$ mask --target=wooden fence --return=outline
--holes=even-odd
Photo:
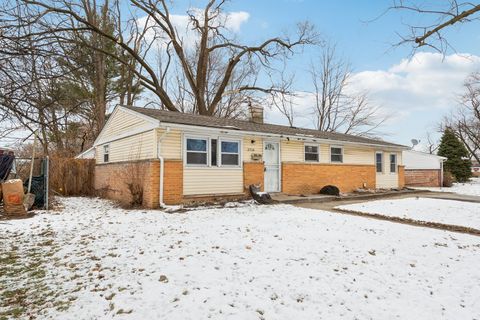
[[[50,188],[54,193],[66,196],[95,196],[94,185],[95,159],[84,159],[64,158],[50,157],[49,180]]]

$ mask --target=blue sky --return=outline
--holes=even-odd
[[[424,140],[427,131],[435,132],[439,121],[455,107],[464,77],[480,68],[480,63],[476,58],[479,53],[478,22],[451,27],[445,34],[453,47],[460,56],[452,50],[444,58],[439,54],[419,54],[412,57],[412,47],[407,45],[399,47],[394,46],[399,40],[397,33],[408,34],[407,22],[419,23],[427,21],[425,18],[404,12],[392,11],[382,16],[391,1],[383,0],[360,1],[350,0],[336,1],[314,0],[242,0],[229,3],[229,11],[245,11],[249,13],[249,20],[241,26],[240,37],[248,41],[259,41],[290,28],[298,21],[308,20],[314,23],[323,37],[336,43],[338,49],[344,57],[350,61],[353,71],[358,74],[359,85],[370,92],[374,102],[381,105],[394,115],[384,130],[387,134],[386,139],[406,144],[413,138]],[[308,88],[308,77],[300,74],[307,69],[312,53],[308,51],[290,62],[292,67],[297,70],[297,79]],[[391,86],[387,89],[376,90],[386,82]],[[463,54],[474,55],[473,59],[463,58]],[[278,117],[270,115],[271,120],[278,122]],[[403,60],[411,58],[411,63]]]

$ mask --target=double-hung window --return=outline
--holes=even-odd
[[[304,158],[306,162],[318,162],[319,160],[319,149],[318,145],[305,145],[304,148]]]
[[[208,140],[201,138],[186,138],[186,164],[190,165],[203,166],[208,166]]]
[[[331,162],[338,163],[343,163],[343,147],[332,146],[330,149],[331,161]]]
[[[375,156],[376,172],[378,173],[382,173],[383,171],[383,153],[381,152],[376,152]]]
[[[239,166],[240,154],[240,142],[236,141],[221,140],[221,151],[220,149],[221,157],[221,165],[224,166]]]
[[[219,138],[215,138],[187,137],[185,140],[185,157],[186,159],[185,164],[189,166],[202,166],[212,167],[231,166],[240,166],[241,152],[241,148],[240,141],[232,140],[226,140]]]
[[[104,145],[103,148],[103,162],[105,163],[109,162],[109,145]]]
[[[390,173],[396,173],[397,169],[397,155],[395,154],[390,154]]]

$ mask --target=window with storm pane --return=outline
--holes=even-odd
[[[318,146],[305,145],[304,151],[305,153],[305,161],[317,162],[319,161],[319,157]]]
[[[237,141],[221,141],[221,165],[224,166],[239,166],[239,160],[240,156],[239,147],[240,143]]]
[[[186,163],[193,165],[207,165],[208,158],[207,147],[207,139],[197,139],[187,138],[186,141],[187,148],[186,149]]]

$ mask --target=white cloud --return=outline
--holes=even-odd
[[[462,90],[462,86],[465,79],[470,73],[480,69],[480,57],[472,55],[466,55],[455,54],[444,57],[437,53],[417,53],[411,60],[404,59],[387,70],[367,71],[355,73],[351,80],[352,85],[356,90],[367,91],[375,102],[392,111],[398,111],[404,115],[419,110],[429,110],[433,112],[442,112],[446,109],[455,105],[458,95]]]
[[[225,25],[227,29],[231,31],[236,33],[240,32],[240,30],[241,26],[249,20],[250,15],[248,12],[242,11],[238,11],[240,12],[232,12],[228,13],[226,19],[226,23]]]

